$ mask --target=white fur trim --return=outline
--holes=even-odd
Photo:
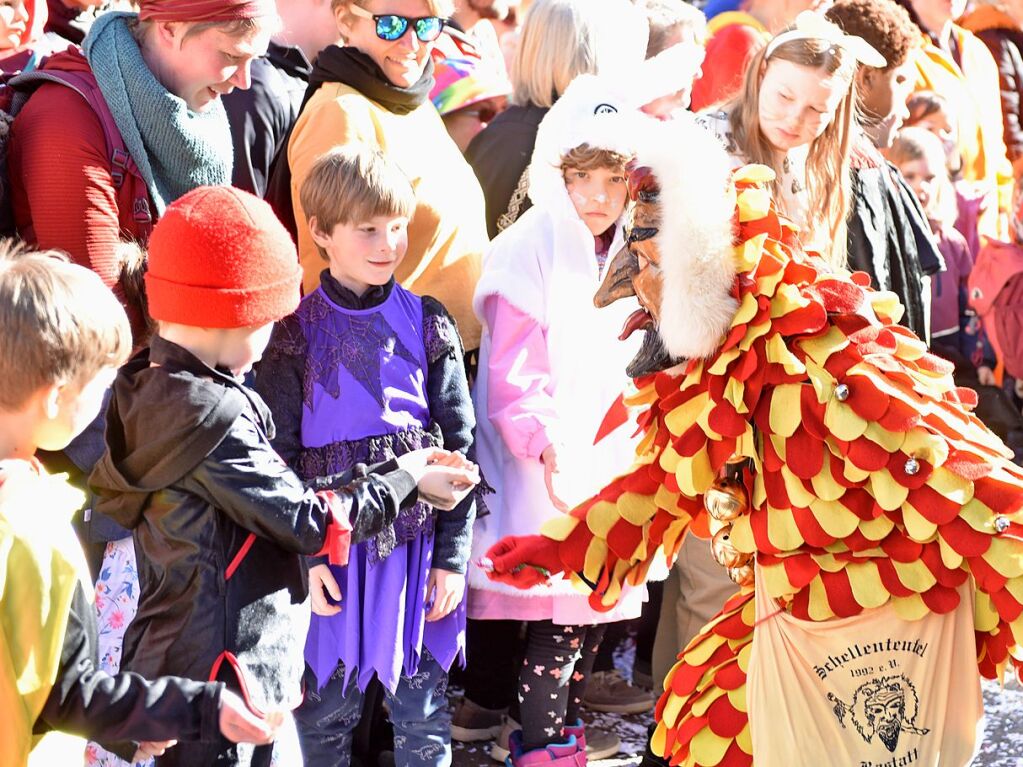
[[[605,73],[580,75],[572,81],[544,118],[539,127],[530,166],[529,197],[536,206],[548,206],[564,183],[558,165],[566,152],[585,143],[592,147],[611,150],[627,156],[635,155],[644,126],[655,121],[640,111],[641,106],[691,85],[703,59],[703,47],[683,43],[667,49],[651,59]]]
[[[739,306],[730,294],[736,273],[733,249],[735,197],[731,184],[731,161],[719,141],[686,114],[668,122],[648,125],[638,151],[637,163],[651,168],[660,187],[661,222],[657,239],[661,256],[663,287],[659,333],[669,354],[681,358],[701,358],[709,356],[719,349]]]

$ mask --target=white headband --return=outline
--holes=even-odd
[[[788,42],[807,39],[821,40],[844,49],[860,63],[877,68],[887,67],[887,61],[876,49],[860,37],[846,34],[836,25],[820,14],[812,11],[803,11],[797,16],[794,28],[775,37],[769,44],[764,59],[769,59],[779,46]]]

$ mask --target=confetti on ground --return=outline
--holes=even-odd
[[[972,767],[1023,767],[1023,688],[1016,679],[1010,679],[1003,689],[999,684],[984,680],[983,687],[986,715],[984,726],[984,740]],[[594,767],[637,767],[645,747],[647,728],[652,721],[652,714],[628,715],[592,713],[583,714],[588,724],[615,732],[622,740],[622,751],[612,758],[591,762]],[[471,744],[454,744],[453,767],[497,767],[498,763],[489,758],[490,742]],[[616,664],[624,674],[629,675],[634,647],[629,641],[615,657]],[[461,691],[452,689],[452,702],[461,695]]]

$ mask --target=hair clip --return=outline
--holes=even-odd
[[[776,36],[768,45],[765,56],[765,60],[770,58],[780,45],[797,40],[822,40],[845,50],[860,63],[877,68],[886,68],[887,62],[883,55],[861,37],[844,33],[840,27],[814,11],[803,11],[797,17],[793,28]]]

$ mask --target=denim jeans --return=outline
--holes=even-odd
[[[446,703],[447,673],[424,647],[417,673],[411,677],[402,676],[395,692],[384,690],[394,732],[396,767],[441,767],[451,764],[450,719]],[[359,721],[363,704],[363,693],[357,685],[356,673],[344,686],[344,668],[340,665],[322,689],[317,689],[317,680],[306,667],[306,699],[295,712],[305,763],[317,767],[348,767],[351,763],[352,733]]]

